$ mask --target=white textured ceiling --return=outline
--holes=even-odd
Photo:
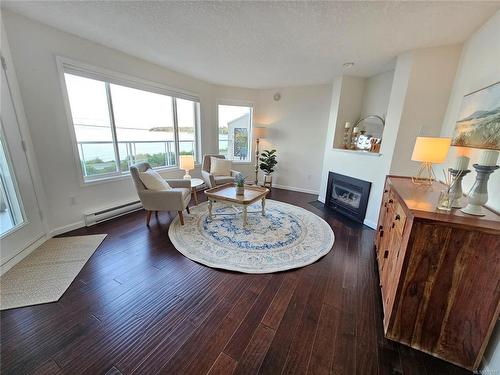
[[[277,87],[321,83],[327,82],[344,71],[342,64],[351,60],[357,64],[347,72],[351,75],[368,76],[387,70],[396,55],[403,51],[424,47],[437,46],[462,42],[500,8],[500,2],[254,2],[155,2],[89,1],[65,2],[57,1],[3,2],[3,7],[63,30],[169,68],[218,84],[256,88]]]

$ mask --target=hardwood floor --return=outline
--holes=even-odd
[[[322,374],[470,374],[467,371],[407,347],[393,343],[383,337],[381,303],[373,247],[374,231],[336,215],[312,206],[313,195],[274,189],[270,198],[288,202],[305,208],[323,217],[333,228],[336,238],[333,250],[318,262],[298,270],[266,275],[248,275],[212,269],[198,264],[182,256],[171,244],[167,232],[171,217],[167,212],[152,218],[149,229],[145,224],[145,211],[140,211],[88,228],[82,228],[65,235],[75,235],[105,233],[109,235],[60,300],[55,303],[16,309],[1,312],[1,374],[153,374],[286,374],[299,373]]]

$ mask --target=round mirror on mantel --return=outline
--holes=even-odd
[[[360,119],[356,122],[355,127],[357,127],[359,132],[355,144],[357,150],[374,152],[378,153],[380,149],[385,122],[384,118],[380,116],[376,115],[370,115]]]

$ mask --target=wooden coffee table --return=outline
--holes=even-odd
[[[230,203],[242,206],[243,225],[246,226],[247,222],[247,214],[256,212],[247,212],[247,206],[261,199],[261,209],[260,213],[265,217],[265,201],[266,197],[269,192],[269,189],[257,186],[245,186],[244,195],[236,195],[236,187],[234,183],[228,183],[205,191],[205,193],[208,199],[208,214],[209,220],[212,220],[214,215],[232,215],[240,212],[238,211],[234,213],[227,213],[213,214],[212,211],[213,203],[217,201]]]

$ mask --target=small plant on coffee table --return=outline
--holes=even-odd
[[[235,183],[237,187],[244,187],[246,177],[245,177],[240,173],[238,173],[234,178]]]
[[[240,173],[238,173],[234,178],[234,179],[236,186],[236,194],[239,195],[244,195],[244,186],[246,177],[245,177]]]

